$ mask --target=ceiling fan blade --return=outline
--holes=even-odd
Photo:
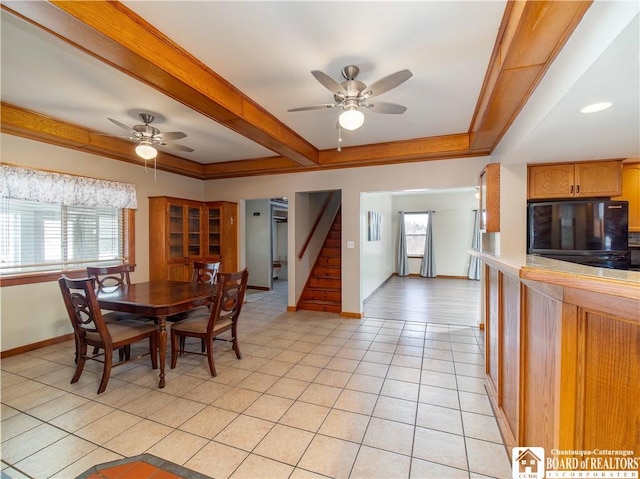
[[[387,76],[375,82],[360,93],[359,97],[366,98],[380,95],[398,86],[407,80],[412,77],[412,72],[407,69],[405,69]]]
[[[171,143],[162,142],[157,144],[159,145],[157,146],[168,149],[172,149],[187,152],[191,152],[195,151],[191,148],[183,145]]]
[[[163,141],[172,141],[185,138],[188,136],[183,132],[161,132],[160,135]]]
[[[133,133],[133,128],[130,127],[116,120],[111,118],[106,118],[110,121],[121,128],[125,130],[131,134]]]
[[[326,109],[333,108],[337,106],[339,106],[339,104],[320,104],[322,105],[318,105],[303,107],[296,108],[287,110],[289,112],[307,111],[311,110]]]
[[[340,83],[321,71],[317,70],[310,71],[314,78],[319,82],[335,95],[341,98],[345,97],[347,93]]]
[[[400,114],[404,113],[407,109],[407,107],[398,104],[382,102],[377,102],[373,103],[370,103],[362,105],[366,110],[377,113],[392,114]]]

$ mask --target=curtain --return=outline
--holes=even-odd
[[[480,217],[481,211],[477,209],[474,212],[474,221],[473,232],[472,249],[479,251],[480,249],[481,236],[480,235]],[[469,266],[468,274],[468,278],[472,280],[480,280],[480,263],[479,259],[475,256],[471,256]]]
[[[135,186],[131,184],[57,173],[7,165],[0,165],[0,193],[3,198],[32,201],[41,203],[60,204],[67,206],[104,207],[137,209],[137,203]]]
[[[433,249],[433,236],[432,232],[433,216],[434,211],[429,211],[429,218],[425,238],[425,247],[420,269],[420,276],[425,277],[436,277],[436,272],[435,257]]]
[[[409,273],[408,261],[406,245],[406,235],[405,228],[404,213],[400,211],[400,223],[399,236],[397,256],[397,272],[398,276],[407,276]]]

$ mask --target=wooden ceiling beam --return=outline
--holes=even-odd
[[[118,2],[99,0],[73,1],[3,2],[2,8],[9,12],[22,18],[150,86],[257,143],[303,166],[317,166],[318,150],[292,130],[194,57],[174,43],[153,26]]]
[[[493,149],[499,142],[536,88],[558,53],[562,49],[592,3],[592,0],[570,1],[510,0],[505,10],[500,29],[470,127],[470,148],[474,150]]]
[[[116,137],[108,136],[81,126],[64,122],[2,102],[0,106],[0,132],[8,134],[103,156],[133,164],[144,166],[145,161],[134,153],[134,143]],[[195,178],[202,178],[204,174],[204,168],[202,164],[181,158],[159,150],[156,161],[157,169]]]

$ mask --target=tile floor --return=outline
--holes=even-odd
[[[237,361],[228,343],[216,342],[217,378],[210,377],[205,357],[190,355],[179,357],[177,369],[168,370],[166,389],[157,389],[157,371],[151,370],[148,357],[114,369],[106,393],[96,395],[101,365],[90,362],[78,383],[69,384],[74,369],[72,341],[4,359],[1,364],[2,442],[2,478],[74,478],[95,465],[146,452],[214,478],[464,478],[511,478],[510,464],[483,385],[482,333],[475,327],[378,319],[348,320],[334,314],[307,312],[287,313],[285,294],[272,294],[244,305],[239,336],[243,359]]]

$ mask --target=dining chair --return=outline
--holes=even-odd
[[[238,343],[237,326],[246,290],[248,279],[248,271],[245,267],[242,271],[231,273],[218,273],[218,278],[215,285],[215,296],[213,305],[208,313],[192,317],[172,325],[171,332],[171,368],[175,368],[177,363],[178,355],[191,354],[207,355],[210,372],[213,377],[217,375],[214,361],[213,340],[224,340],[216,337],[227,331],[231,331],[231,339],[223,339],[232,342],[232,346],[237,358],[242,358]],[[188,337],[200,338],[205,341],[205,351],[191,351],[186,349],[186,341],[183,340]]]
[[[95,278],[96,285],[97,289],[104,291],[114,290],[131,284],[130,277],[130,273],[135,271],[135,265],[124,264],[106,267],[87,267],[87,273],[90,278]]]
[[[221,263],[221,261],[207,263],[203,262],[194,261],[193,266],[192,282],[197,283],[215,284],[216,280],[216,275],[219,271]]]
[[[91,278],[71,279],[63,275],[58,281],[66,308],[74,330],[78,352],[76,369],[71,383],[77,383],[82,373],[87,359],[94,360],[103,363],[103,373],[98,390],[98,394],[102,393],[106,388],[112,368],[139,358],[144,355],[151,354],[152,369],[157,369],[158,343],[158,330],[155,324],[128,320],[109,322],[105,320],[109,315],[102,314],[95,292],[95,279]],[[147,339],[149,340],[149,352],[131,358],[129,354],[125,357],[120,356],[117,362],[113,363],[113,353],[117,350],[121,351],[132,344]],[[104,351],[98,354],[88,354],[89,345]]]
[[[192,282],[215,285],[217,274],[219,272],[221,261],[213,262],[204,262],[194,261],[193,264]],[[190,311],[175,314],[168,317],[167,320],[173,322],[182,321],[188,318],[199,315],[203,310],[210,311],[210,306],[203,306]],[[204,339],[202,345],[202,352],[205,351]]]

